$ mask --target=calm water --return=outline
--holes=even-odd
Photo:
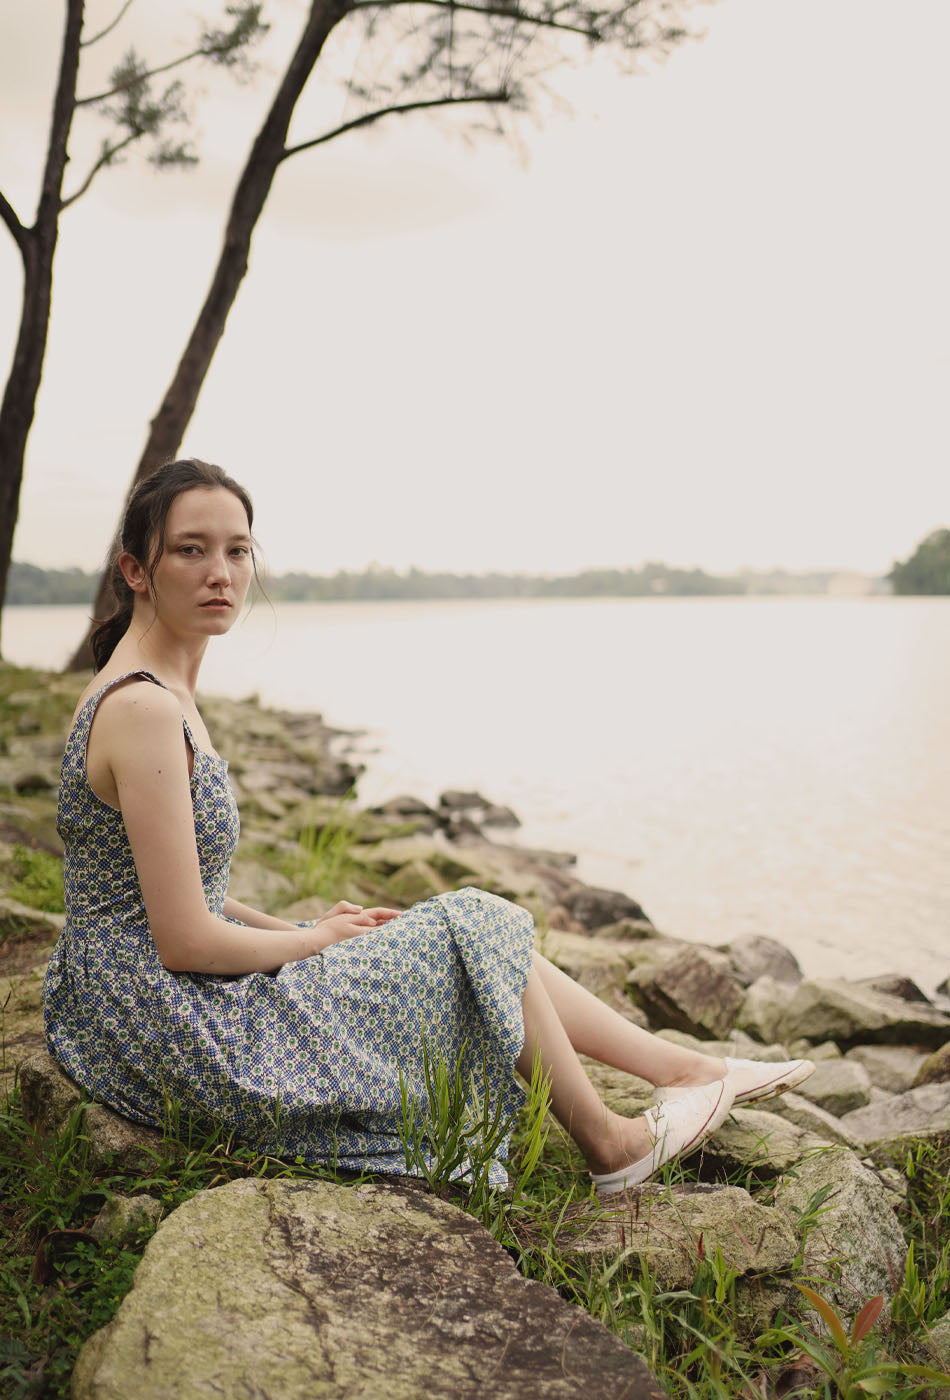
[[[366,728],[361,798],[374,801],[407,790],[432,801],[444,786],[475,786],[523,816],[523,841],[578,852],[583,878],[633,892],[659,926],[682,936],[721,943],[742,932],[762,932],[785,940],[810,974],[862,975],[894,969],[912,974],[929,990],[950,970],[950,599],[709,599],[282,605],[276,613],[261,605],[225,640],[211,645],[202,676],[206,692],[258,693],[265,703],[322,710],[330,722]],[[60,665],[82,631],[82,609],[9,609],[4,616],[4,653],[10,661]]]

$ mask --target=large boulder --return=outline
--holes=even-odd
[[[862,1065],[841,1058],[818,1061],[812,1074],[801,1087],[800,1092],[802,1096],[834,1116],[838,1117],[869,1104],[871,1097],[871,1082],[868,1074]]]
[[[19,1081],[23,1116],[30,1126],[45,1135],[59,1132],[82,1100],[82,1092],[79,1086],[63,1071],[46,1050],[37,1050],[20,1064]]]
[[[742,990],[726,955],[704,947],[689,945],[659,965],[644,964],[635,968],[630,976],[630,994],[653,1024],[672,1027],[706,1039],[723,1039],[731,1029],[742,1000]]]
[[[179,1144],[156,1129],[131,1122],[104,1105],[83,1101],[83,1091],[43,1049],[35,1053],[20,1066],[21,1103],[26,1121],[39,1132],[49,1135],[60,1132],[75,1109],[83,1103],[83,1135],[89,1145],[89,1160],[93,1170],[113,1168],[135,1171],[150,1170],[156,1163],[177,1156],[180,1150]]]
[[[638,902],[632,898],[620,892],[577,884],[562,901],[570,914],[584,929],[594,930],[624,919],[629,919],[642,923],[650,923],[649,919]]]
[[[912,1002],[843,980],[816,980],[803,981],[792,994],[779,1028],[780,1037],[787,1042],[800,1037],[814,1043],[829,1039],[844,1047],[860,1044],[917,1044],[936,1048],[950,1038],[950,1016],[927,1003]]]
[[[771,977],[776,983],[797,985],[803,978],[803,973],[797,960],[788,948],[776,940],[762,935],[749,934],[739,936],[721,949],[729,958],[736,974],[743,985],[748,986],[762,977]]]
[[[950,1135],[950,1083],[935,1083],[922,1086],[855,1110],[843,1116],[842,1125],[867,1146],[894,1151],[907,1139],[939,1139]]]
[[[909,1046],[890,1045],[858,1045],[849,1050],[845,1058],[864,1067],[873,1085],[890,1093],[901,1093],[912,1087],[917,1081],[917,1076],[927,1058],[924,1052]]]
[[[828,1148],[824,1138],[781,1117],[775,1113],[753,1108],[738,1108],[706,1142],[703,1149],[704,1165],[718,1175],[728,1175],[738,1172],[745,1174],[752,1173],[758,1180],[769,1180],[790,1171],[809,1153]]]
[[[789,1092],[776,1097],[769,1105],[769,1111],[790,1123],[828,1142],[860,1152],[863,1145],[859,1139],[845,1128],[838,1117],[797,1093]]]
[[[663,1392],[643,1361],[588,1314],[562,1300],[554,1290],[521,1277],[503,1249],[475,1221],[450,1204],[402,1185],[366,1184],[347,1188],[326,1182],[242,1180],[194,1196],[158,1226],[115,1319],[86,1343],[78,1358],[72,1381],[74,1400],[127,1400],[133,1376],[136,1400],[194,1400],[211,1395],[279,1396],[283,1400],[347,1400],[358,1395],[370,1400],[531,1400],[601,1400],[662,1400]]]
[[[746,1190],[738,1187],[692,1183],[677,1186],[647,1185],[629,1199],[619,1198],[617,1205],[607,1203],[602,1211],[570,1217],[558,1234],[558,1249],[564,1256],[611,1261],[622,1253],[627,1269],[638,1276],[644,1265],[662,1289],[681,1289],[691,1287],[702,1258],[710,1258],[719,1248],[726,1266],[741,1278],[782,1273],[791,1267],[797,1251],[797,1241],[786,1216],[775,1208],[755,1202]]]
[[[902,1284],[907,1246],[887,1192],[879,1177],[846,1148],[828,1148],[802,1159],[775,1187],[774,1203],[798,1230],[804,1230],[804,1275],[823,1280],[818,1290],[849,1322],[869,1298],[881,1293],[888,1303]]]
[[[0,1042],[3,1052],[0,1056],[0,1094],[11,1086],[18,1065],[41,1050],[46,1044],[43,1016],[42,996],[44,967],[38,966],[24,973],[7,978],[0,976]]]
[[[764,974],[747,986],[735,1019],[736,1026],[759,1040],[768,1041],[775,1040],[784,1017],[789,998],[789,985]]]

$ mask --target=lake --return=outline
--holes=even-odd
[[[359,791],[367,803],[406,791],[433,801],[445,787],[473,787],[514,808],[524,822],[519,841],[578,853],[582,878],[633,893],[659,927],[680,936],[718,943],[754,931],[786,942],[810,975],[863,975],[899,969],[930,991],[950,970],[950,599],[759,597],[295,604],[257,605],[228,638],[211,644],[202,675],[206,693],[258,694],[265,704],[321,710],[329,721],[366,730],[358,743],[368,770]],[[9,608],[3,618],[4,655],[12,663],[62,665],[83,630],[83,608]]]

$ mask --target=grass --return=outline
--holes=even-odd
[[[718,1252],[702,1257],[690,1287],[664,1291],[643,1264],[622,1257],[583,1258],[565,1251],[561,1241],[598,1212],[574,1144],[547,1115],[547,1087],[537,1065],[522,1112],[510,1122],[488,1100],[480,1074],[468,1078],[425,1050],[426,1105],[404,1101],[402,1141],[408,1170],[473,1214],[511,1254],[522,1273],[556,1288],[567,1300],[586,1309],[644,1357],[673,1400],[770,1400],[774,1379],[783,1373],[804,1378],[783,1393],[791,1400],[853,1400],[878,1393],[897,1398],[932,1393],[936,1381],[914,1373],[923,1334],[949,1308],[950,1201],[946,1150],[922,1142],[907,1148],[911,1187],[902,1217],[913,1250],[888,1322],[870,1320],[864,1335],[845,1338],[844,1354],[827,1335],[818,1336],[794,1310],[785,1309],[767,1332],[757,1327],[751,1302]],[[243,1177],[338,1178],[332,1170],[260,1155],[215,1130],[157,1152],[147,1173],[93,1172],[79,1110],[56,1136],[36,1137],[23,1120],[16,1089],[0,1111],[0,1391],[13,1400],[45,1400],[67,1395],[72,1364],[83,1341],[114,1316],[152,1230],[146,1224],[130,1242],[97,1244],[88,1236],[88,1225],[110,1195],[150,1193],[169,1211],[197,1192]],[[501,1193],[488,1181],[488,1165],[511,1132],[510,1193]],[[799,1220],[801,1242],[819,1218],[824,1202],[813,1198]],[[666,1171],[668,1182],[676,1180],[682,1167]]]
[[[13,846],[11,865],[8,874],[7,893],[14,899],[30,907],[45,911],[62,913],[64,909],[63,864],[62,859],[41,849],[32,849],[20,843]]]

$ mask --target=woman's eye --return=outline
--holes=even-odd
[[[241,546],[239,547],[234,547],[231,552],[234,556],[242,559],[248,557],[251,551],[247,547]]]
[[[187,545],[180,547],[180,552],[185,555],[193,555],[199,553],[198,547],[194,545]]]

